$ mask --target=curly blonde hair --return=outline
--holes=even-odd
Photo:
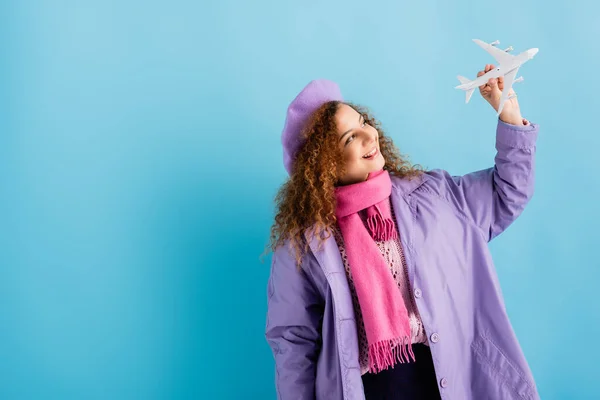
[[[319,238],[319,248],[331,233],[331,229],[337,222],[335,212],[336,202],[334,191],[339,177],[346,173],[341,153],[337,145],[339,138],[335,121],[336,112],[342,104],[346,104],[364,116],[365,121],[378,131],[380,151],[385,160],[384,170],[395,176],[411,179],[420,175],[425,171],[420,165],[411,165],[406,157],[400,154],[390,138],[385,135],[380,123],[374,118],[366,107],[349,102],[330,101],[325,103],[311,115],[300,135],[307,141],[299,151],[295,160],[291,176],[280,188],[275,198],[275,202],[277,210],[266,251],[274,251],[286,242],[294,249],[297,267],[300,268],[303,255],[309,248],[309,244],[304,235],[307,230]]]

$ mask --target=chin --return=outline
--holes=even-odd
[[[382,156],[380,162],[379,160],[371,166],[370,171],[371,172],[381,170],[385,165],[385,161]]]

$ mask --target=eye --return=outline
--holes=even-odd
[[[352,134],[347,140],[345,143],[345,145],[349,144],[351,141],[355,136],[355,134]],[[361,127],[363,127],[368,124],[367,123],[365,116],[363,114],[362,119],[363,117],[363,123],[362,121]]]

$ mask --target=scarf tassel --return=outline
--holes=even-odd
[[[382,241],[395,240],[397,237],[397,232],[393,220],[388,218],[384,219],[380,213],[375,213],[367,218],[367,225],[371,236],[374,240],[378,241]]]
[[[404,337],[404,339],[394,339],[381,341],[370,345],[368,350],[369,368],[369,372],[373,373],[377,373],[394,366],[397,362],[402,363],[410,362],[409,361],[411,357],[414,362],[416,360],[411,346],[408,337]]]

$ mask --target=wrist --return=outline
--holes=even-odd
[[[502,112],[499,117],[499,119],[503,122],[508,124],[522,126],[522,125],[526,125],[523,118],[520,113],[518,114],[506,115]]]

